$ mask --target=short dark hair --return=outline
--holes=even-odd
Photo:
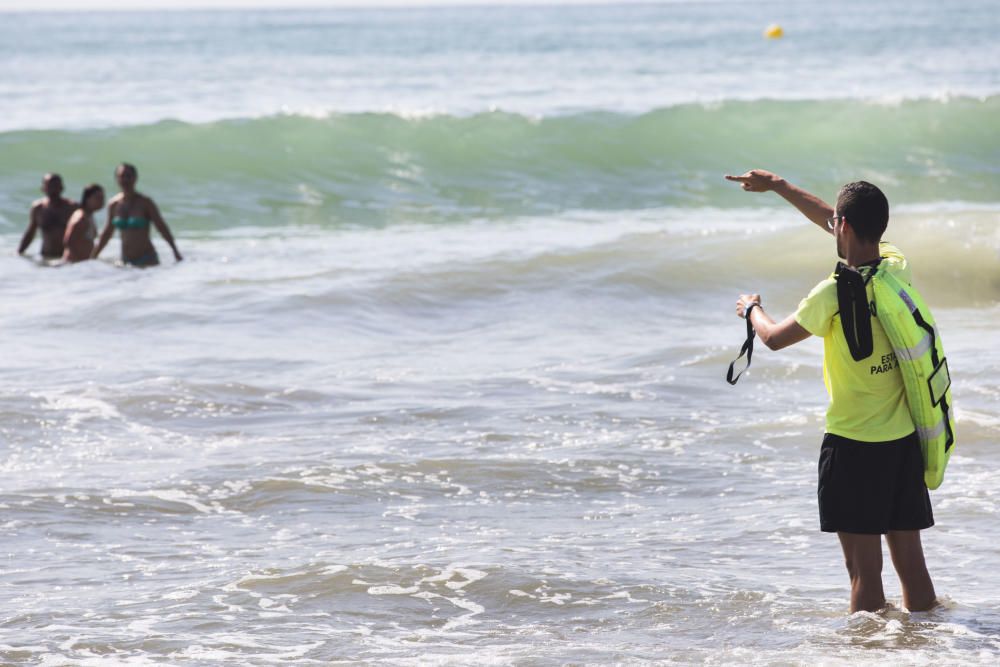
[[[138,175],[137,168],[131,163],[124,162],[119,164],[116,170],[120,169],[124,172],[130,172],[137,177]]]
[[[102,186],[98,184],[90,184],[83,189],[82,195],[80,201],[80,205],[84,206],[88,198],[92,195],[97,192],[103,192]]]
[[[856,181],[843,186],[837,196],[837,214],[846,218],[854,232],[861,240],[869,242],[879,242],[887,227],[889,216],[889,206],[888,201],[883,192],[877,186],[865,181]]]

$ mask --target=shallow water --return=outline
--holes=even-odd
[[[3,389],[5,585],[4,656],[13,662],[159,661],[175,664],[362,661],[458,664],[483,659],[501,662],[791,662],[917,659],[931,651],[946,663],[992,662],[1000,643],[995,557],[997,496],[993,478],[998,352],[982,345],[1000,310],[966,303],[936,309],[956,378],[960,448],[934,501],[938,525],[925,537],[928,558],[946,607],[927,614],[846,617],[844,576],[835,539],[816,530],[814,472],[824,404],[817,341],[778,355],[764,350],[738,389],[722,385],[724,370],[742,335],[725,288],[735,275],[706,280],[698,299],[676,284],[673,266],[686,261],[692,275],[704,274],[689,245],[711,248],[734,234],[746,249],[819,243],[807,258],[819,266],[768,284],[777,308],[793,306],[793,286],[823,276],[829,240],[785,213],[781,224],[745,216],[740,229],[685,236],[651,212],[632,219],[510,222],[500,230],[455,226],[329,232],[247,231],[187,240],[188,261],[154,271],[122,270],[102,262],[57,269],[36,268],[10,258],[0,263],[5,304],[32,299],[32,309],[4,319],[9,341]],[[917,270],[943,270],[911,252]],[[392,245],[409,247],[409,256],[390,259]],[[898,587],[889,575],[887,592],[898,600]]]
[[[428,119],[388,113],[362,91],[328,117],[270,116],[264,106],[221,122],[156,123],[175,109],[153,101],[119,128],[62,115],[48,132],[31,132],[23,122],[0,136],[0,247],[16,248],[28,200],[53,146],[70,146],[64,174],[74,189],[141,145],[141,185],[160,202],[186,260],[149,271],[114,267],[115,241],[102,261],[49,269],[10,255],[0,258],[0,546],[0,663],[45,665],[370,664],[896,664],[993,665],[1000,650],[1000,530],[996,484],[1000,351],[992,344],[1000,318],[1000,211],[995,72],[968,61],[957,80],[975,83],[957,99],[930,99],[938,81],[926,73],[911,76],[925,97],[895,106],[865,100],[725,103],[717,108],[650,101],[632,112],[597,95],[571,111],[518,109],[517,79],[507,79],[510,114],[465,115],[461,105]],[[931,493],[937,525],[924,535],[928,562],[944,605],[928,613],[847,614],[847,581],[837,540],[818,531],[814,472],[825,410],[818,339],[777,354],[758,348],[753,367],[735,389],[723,381],[745,333],[731,306],[740,291],[760,290],[770,311],[784,316],[835,264],[832,241],[773,198],[734,192],[720,176],[765,160],[829,198],[854,173],[884,184],[894,206],[889,238],[906,253],[944,334],[958,415],[958,446],[941,489]],[[699,130],[737,122],[748,113],[791,123],[787,143],[772,144],[767,131],[712,138]],[[891,57],[903,58],[914,42],[877,31]],[[583,9],[574,22],[544,14],[555,33],[598,19]],[[620,19],[622,33],[645,30],[648,8]],[[401,46],[417,71],[434,72],[438,56],[416,57]],[[175,34],[198,34],[190,14],[176,14]],[[887,562],[886,592],[898,608],[900,590]],[[882,138],[892,149],[868,158],[865,146]],[[258,48],[292,58],[279,38]],[[819,23],[826,9],[793,5]],[[462,102],[483,111],[473,90]],[[813,49],[789,38],[781,48]],[[640,88],[634,71],[621,87]],[[451,24],[451,12],[426,19]]]

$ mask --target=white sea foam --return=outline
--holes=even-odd
[[[830,664],[993,664],[1000,647],[997,463],[997,259],[1000,248],[990,135],[996,102],[965,97],[932,99],[952,77],[958,92],[994,91],[995,11],[918,6],[966,26],[963,33],[899,23],[912,4],[872,8],[885,76],[850,90],[844,80],[870,70],[865,37],[847,28],[854,11],[799,3],[785,42],[762,42],[753,7],[699,25],[687,20],[714,2],[643,8],[648,24],[609,8],[534,12],[539,22],[503,31],[508,9],[448,14],[471,23],[461,32],[437,32],[427,54],[413,55],[413,41],[439,14],[254,14],[245,28],[255,39],[233,42],[233,16],[158,15],[171,39],[123,44],[105,37],[133,17],[77,17],[57,45],[0,21],[6,52],[26,59],[3,87],[7,127],[122,125],[107,131],[0,133],[0,246],[16,248],[43,170],[62,169],[72,195],[83,181],[108,180],[115,160],[133,159],[178,237],[185,261],[175,265],[154,233],[164,265],[154,270],[118,270],[108,260],[48,270],[9,254],[0,257],[0,306],[4,338],[0,392],[0,537],[4,545],[0,662],[14,664]],[[777,353],[758,348],[750,377],[732,389],[722,379],[745,333],[731,306],[741,290],[761,290],[770,313],[786,315],[835,262],[831,241],[773,196],[744,194],[720,178],[724,170],[781,166],[829,199],[846,179],[869,173],[891,189],[893,225],[938,318],[952,367],[960,437],[943,487],[931,495],[937,524],[923,539],[942,608],[907,615],[888,558],[885,580],[892,613],[850,617],[840,545],[816,526],[815,467],[825,407],[819,340]],[[845,34],[842,68],[826,73],[830,20]],[[852,99],[875,99],[885,93],[913,97],[893,106],[832,101],[834,87]],[[775,91],[780,62],[794,62],[803,84]],[[50,66],[70,49],[88,74]],[[165,116],[196,121],[240,117],[220,124],[149,123]],[[750,74],[727,63],[765,62]],[[927,58],[928,33],[940,47]]]

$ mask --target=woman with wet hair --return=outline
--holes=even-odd
[[[103,208],[105,201],[104,189],[99,184],[90,184],[83,191],[79,208],[73,213],[68,222],[63,242],[64,249],[63,260],[72,263],[90,259],[94,246],[94,242],[97,237],[97,228],[93,218],[94,213]]]
[[[171,248],[177,261],[182,260],[171,232],[161,215],[158,208],[153,200],[135,189],[138,176],[136,167],[127,163],[122,163],[116,168],[115,176],[121,192],[110,200],[108,211],[108,221],[101,234],[100,239],[92,254],[92,258],[97,258],[118,228],[121,233],[122,262],[127,265],[142,267],[159,265],[159,258],[150,236],[150,225],[154,226]]]

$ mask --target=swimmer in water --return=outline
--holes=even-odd
[[[63,261],[73,263],[90,259],[97,233],[97,228],[92,215],[103,207],[105,202],[104,190],[100,185],[90,184],[83,190],[80,207],[72,215],[67,226],[63,242],[64,248]]]
[[[159,265],[159,258],[150,238],[150,225],[154,226],[173,251],[176,261],[183,259],[176,246],[172,233],[163,219],[154,201],[149,197],[138,192],[135,188],[138,176],[136,167],[127,163],[123,163],[117,167],[115,174],[121,192],[110,200],[108,207],[108,221],[101,233],[98,243],[91,255],[95,260],[114,234],[115,229],[119,229],[121,233],[122,262],[127,265],[142,267]]]
[[[17,253],[23,255],[34,240],[36,232],[41,231],[41,257],[46,260],[54,260],[63,257],[63,241],[67,224],[71,216],[78,206],[76,202],[63,198],[62,193],[64,189],[63,180],[59,174],[49,173],[43,177],[41,190],[47,196],[34,202],[30,210],[28,226],[21,240]]]

